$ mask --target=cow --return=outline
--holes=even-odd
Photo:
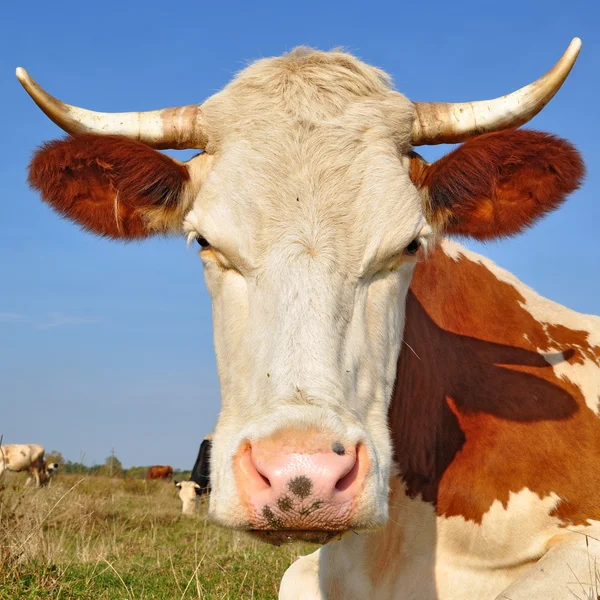
[[[182,514],[189,516],[195,514],[197,509],[197,500],[199,496],[201,486],[194,481],[181,481],[174,484],[179,490],[179,496],[182,502]]]
[[[44,460],[44,455],[45,451],[44,447],[38,444],[6,444],[0,446],[0,477],[6,472],[27,472],[29,475],[25,485],[29,485],[31,481],[35,481],[35,486],[39,488],[45,482],[47,477],[46,464]]]
[[[210,492],[210,460],[212,441],[212,433],[207,435],[200,445],[198,455],[193,467],[190,478],[190,481],[194,482],[198,485],[195,489],[199,497]]]
[[[58,470],[60,465],[57,462],[49,463],[44,459],[42,461],[42,467],[39,474],[39,483],[38,487],[51,487],[52,478]],[[25,482],[25,486],[28,487],[34,480],[33,474],[30,474]]]
[[[171,481],[173,474],[173,468],[170,466],[156,465],[150,467],[146,475],[146,481],[157,480],[162,480]]]
[[[487,241],[516,235],[556,208],[581,184],[585,167],[571,143],[546,133],[520,128],[549,102],[571,71],[582,44],[576,37],[552,70],[530,85],[495,100],[462,103],[412,102],[393,89],[388,75],[346,53],[299,48],[283,56],[256,61],[205,103],[142,113],[98,113],[66,104],[47,93],[20,68],[16,75],[40,108],[71,136],[40,147],[29,166],[29,182],[55,211],[97,235],[120,240],[142,239],[155,234],[179,233],[198,243],[213,307],[214,337],[223,404],[212,441],[209,517],[226,527],[246,530],[267,541],[307,540],[324,544],[318,551],[294,563],[283,576],[280,599],[354,599],[563,598],[574,581],[589,585],[589,567],[599,555],[600,500],[595,492],[598,470],[598,322],[542,299],[505,272],[443,239],[451,235]],[[443,143],[462,143],[435,163],[425,162],[414,147]],[[203,151],[185,163],[158,152],[165,148],[195,148]]]

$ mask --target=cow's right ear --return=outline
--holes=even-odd
[[[181,488],[181,482],[174,482],[175,486],[179,488]]]
[[[199,174],[208,155],[201,154],[184,164],[138,141],[120,136],[82,134],[46,143],[35,154],[29,166],[29,183],[55,211],[77,223],[86,230],[107,237],[125,240],[144,238],[157,233],[180,231],[183,219],[200,187]]]

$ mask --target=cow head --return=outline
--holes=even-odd
[[[191,515],[195,514],[197,506],[197,492],[200,487],[198,484],[192,481],[182,481],[180,482],[174,483],[179,490],[179,497],[182,502],[182,514],[187,515]]]
[[[56,462],[49,463],[43,460],[42,465],[40,472],[40,485],[43,487],[50,485],[51,480],[58,470],[60,465]]]
[[[212,297],[216,349],[222,393],[222,408],[212,443],[210,515],[223,525],[256,531],[276,541],[298,537],[322,542],[341,531],[376,527],[387,519],[388,482],[394,468],[387,416],[402,338],[405,299],[415,262],[424,258],[438,236],[446,232],[484,239],[515,234],[555,207],[578,185],[583,168],[577,152],[566,142],[544,133],[512,129],[533,117],[549,101],[569,73],[580,47],[576,39],[555,67],[537,82],[498,100],[460,104],[413,103],[392,89],[388,76],[347,54],[298,49],[283,57],[261,60],[242,71],[232,83],[201,105],[146,113],[100,114],[67,105],[43,92],[22,69],[18,77],[42,109],[72,136],[41,147],[30,165],[30,182],[56,211],[98,235],[127,240],[165,232],[183,232],[190,242],[198,242],[208,288]],[[432,165],[412,151],[415,145],[461,141],[466,143]],[[152,148],[202,148],[205,152],[182,164]]]

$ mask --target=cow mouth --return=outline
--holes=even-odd
[[[262,541],[278,546],[298,541],[319,544],[323,545],[335,538],[339,538],[345,532],[341,531],[319,530],[303,530],[289,529],[267,530],[254,529],[247,532],[253,536],[258,538]]]

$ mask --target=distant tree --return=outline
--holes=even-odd
[[[45,455],[45,460],[49,463],[57,463],[62,466],[66,463],[61,452],[57,450],[53,450],[51,451]]]
[[[188,470],[174,469],[173,473],[173,477],[174,479],[179,481],[184,480],[188,480],[191,476],[191,471]]]
[[[133,466],[125,471],[125,477],[133,479],[145,479],[145,477],[149,467],[143,466]]]
[[[63,466],[63,470],[65,473],[78,474],[88,474],[90,469],[85,465],[83,463],[70,461],[66,461]]]
[[[116,456],[113,449],[110,456],[106,458],[105,463],[98,470],[98,474],[111,477],[124,477],[124,470],[121,462]]]
[[[87,469],[87,473],[91,475],[97,475],[104,474],[105,465],[93,465],[88,468]]]

